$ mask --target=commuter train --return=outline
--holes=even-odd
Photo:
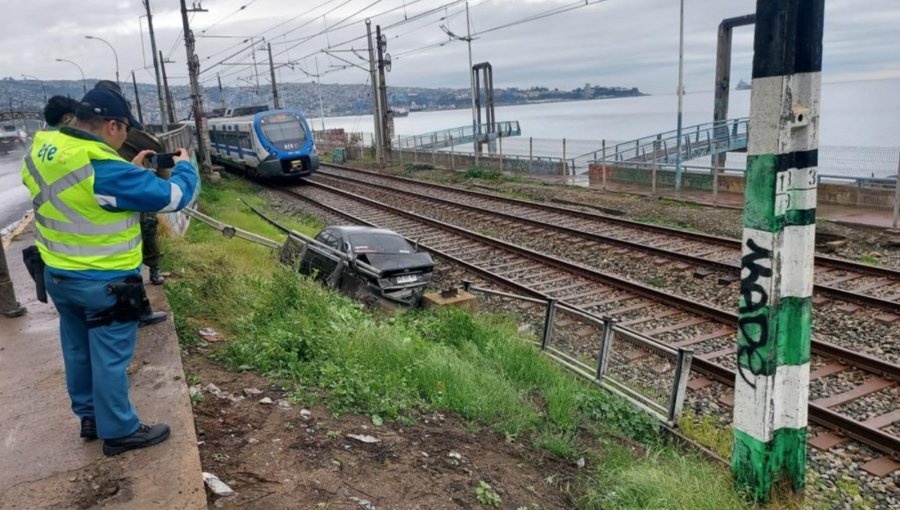
[[[284,109],[258,111],[252,114],[235,117],[213,117],[208,119],[208,129],[211,145],[211,155],[220,163],[245,172],[248,176],[264,178],[297,178],[311,174],[320,166],[312,131],[300,110]]]

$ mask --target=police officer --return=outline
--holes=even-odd
[[[44,283],[60,315],[60,331],[67,386],[73,412],[81,419],[81,438],[103,438],[103,454],[114,455],[166,441],[171,431],[166,424],[142,425],[129,399],[127,369],[134,353],[140,297],[141,236],[138,218],[141,211],[176,211],[188,205],[198,190],[198,178],[185,149],[180,149],[170,180],[161,180],[141,166],[152,151],[141,151],[130,164],[116,153],[132,127],[140,128],[122,95],[107,89],[90,90],[81,101],[74,127],[36,133],[33,146],[25,157],[21,175],[33,201],[37,228],[36,243],[46,267]]]

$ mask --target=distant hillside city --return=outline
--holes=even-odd
[[[495,88],[494,93],[495,105],[507,105],[638,96],[645,95],[636,88],[594,86],[589,84],[570,90],[551,89],[546,87],[516,88]],[[45,94],[49,96],[60,94],[78,98],[83,95],[82,81],[46,80],[42,82],[7,77],[0,80],[7,98],[0,97],[0,109],[38,111],[43,107]],[[424,111],[469,108],[471,104],[469,89],[402,87],[388,87],[389,102],[395,110]],[[325,116],[339,116],[367,114],[372,112],[371,85],[321,84],[321,108]],[[260,77],[260,86],[224,87],[220,93],[217,85],[205,85],[204,100],[206,109],[265,104],[272,104],[272,88]],[[319,87],[314,83],[278,83],[278,92],[283,105],[299,108],[310,116],[318,116],[320,112]],[[139,83],[138,90],[141,108],[147,122],[158,123],[159,101],[155,84]],[[178,119],[188,118],[191,108],[190,87],[181,85],[170,87]],[[134,89],[131,81],[122,82],[124,93],[135,108]],[[89,90],[97,81],[89,78],[84,84]]]

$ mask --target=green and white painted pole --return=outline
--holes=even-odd
[[[820,100],[824,0],[757,0],[749,145],[746,177],[741,292],[739,315],[738,356],[733,427],[734,437],[732,468],[736,483],[759,502],[768,502],[774,487],[789,487],[797,492],[805,487],[807,423],[816,200],[816,177]]]

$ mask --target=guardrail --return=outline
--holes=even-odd
[[[496,122],[492,125],[484,124],[477,125],[477,133],[470,125],[400,138],[391,142],[393,148],[403,150],[442,148],[458,144],[471,143],[476,140],[481,141],[492,141],[497,138],[521,135],[521,129],[518,121]]]
[[[463,281],[463,289],[469,292],[477,292],[544,306],[543,330],[539,341],[535,341],[534,345],[557,362],[581,376],[628,400],[671,426],[676,426],[682,412],[693,355],[693,351],[680,348],[673,348],[641,334],[617,325],[615,319],[610,317],[599,317],[567,305],[558,303],[556,299],[541,299],[475,286],[470,281]],[[623,341],[674,360],[674,374],[666,405],[662,405],[613,377],[608,370],[613,346],[617,334]],[[598,339],[599,349],[595,365],[589,365],[583,361],[553,347],[553,330],[556,314],[559,309],[576,316],[582,320],[600,328],[601,332]]]
[[[185,124],[175,129],[158,134],[157,136],[167,152],[172,152],[179,148],[186,148],[190,150],[193,146],[193,134],[189,125]]]

